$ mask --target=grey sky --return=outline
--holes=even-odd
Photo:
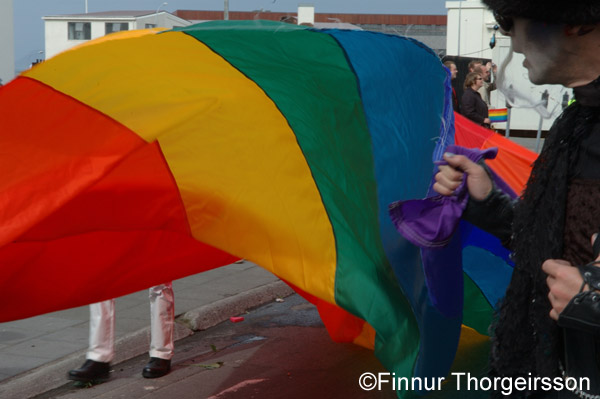
[[[287,0],[229,0],[229,11],[250,11],[254,10],[287,11],[294,12],[299,4],[311,4],[315,6],[315,12],[357,13],[390,14],[423,14],[446,15],[445,0]],[[15,35],[15,63],[18,71],[24,69],[37,58],[44,58],[40,51],[44,50],[44,29],[42,17],[46,15],[69,14],[76,14],[85,12],[85,0],[13,0]],[[164,2],[159,0],[87,0],[88,12],[93,12],[113,10],[155,10]],[[223,10],[225,0],[167,0],[168,4],[160,8],[172,12],[179,9],[204,10]]]

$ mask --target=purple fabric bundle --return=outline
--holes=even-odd
[[[468,191],[465,178],[453,195],[449,196],[436,195],[425,199],[417,200],[398,201],[389,205],[389,213],[398,232],[413,244],[422,248],[438,248],[446,246],[449,242],[458,225],[469,198]],[[450,144],[445,151],[459,155],[464,155],[474,162],[478,162],[481,159],[494,159],[497,154],[498,148],[492,148],[484,150],[470,149]],[[446,161],[436,161],[436,165],[445,165]],[[493,176],[495,183],[499,180]]]

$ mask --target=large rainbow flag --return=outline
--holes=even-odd
[[[104,300],[230,263],[233,259],[246,258],[271,271],[316,305],[333,339],[372,347],[383,365],[400,376],[445,376],[452,365],[464,323],[484,333],[495,299],[502,294],[505,282],[479,270],[471,273],[463,292],[462,283],[451,292],[452,306],[446,306],[426,282],[463,279],[462,263],[479,265],[480,259],[497,259],[506,276],[505,256],[461,232],[453,248],[468,248],[446,269],[443,262],[426,277],[421,251],[398,235],[387,213],[389,202],[426,196],[430,185],[433,159],[439,159],[446,145],[455,141],[449,76],[435,54],[423,45],[407,38],[360,31],[323,30],[267,21],[207,22],[171,31],[142,30],[112,34],[63,53],[27,71],[0,90],[0,289],[11,301],[0,302],[0,321],[7,321]]]

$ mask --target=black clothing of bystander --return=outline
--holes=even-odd
[[[483,100],[478,92],[469,87],[465,89],[461,101],[461,112],[464,116],[478,124],[488,127],[490,126],[488,124],[484,124],[484,120],[488,117],[488,108],[486,104]]]

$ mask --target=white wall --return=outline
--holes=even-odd
[[[297,14],[297,25],[305,24],[314,25],[315,21],[314,15],[315,11],[314,5],[310,4],[299,4]]]
[[[4,85],[14,78],[15,74],[15,70],[14,66],[15,62],[14,49],[14,39],[13,4],[12,0],[0,0],[0,78]]]
[[[70,40],[68,37],[68,20],[45,20],[45,49],[46,59],[48,59],[59,53],[75,46],[88,41],[89,40]],[[91,22],[91,40],[105,35],[105,21],[92,21],[74,20],[71,22]],[[113,22],[128,22],[126,21],[110,21]]]
[[[47,59],[61,52],[71,48],[89,40],[68,40],[68,22],[91,22],[91,38],[92,40],[105,35],[105,25],[107,22],[116,23],[129,23],[129,30],[144,29],[146,24],[158,24],[158,26],[170,29],[177,26],[186,26],[192,23],[165,12],[159,12],[159,15],[153,14],[136,18],[132,17],[116,18],[106,18],[104,19],[96,17],[88,19],[78,17],[69,19],[69,16],[44,17],[45,23],[45,54]]]
[[[464,1],[446,1],[446,7],[448,10],[448,19],[446,43],[447,54],[469,57],[480,58],[492,58],[492,53],[489,47],[489,41],[492,35],[495,23],[492,13],[478,0],[466,0]]]

